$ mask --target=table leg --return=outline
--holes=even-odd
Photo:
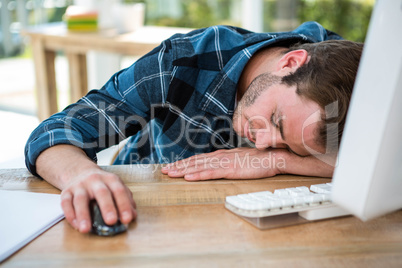
[[[79,54],[71,52],[66,53],[68,60],[69,65],[70,85],[70,99],[71,103],[75,102],[85,95],[88,91],[87,72],[86,54]]]
[[[58,111],[57,104],[57,92],[56,88],[55,67],[55,52],[53,51],[46,50],[43,44],[43,40],[39,38],[32,38],[31,42],[32,42],[33,57],[34,61],[36,78],[36,84],[37,110],[38,119],[43,120],[47,118]]]

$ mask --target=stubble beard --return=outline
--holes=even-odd
[[[254,104],[256,100],[264,91],[269,89],[274,84],[280,83],[282,77],[274,75],[273,76],[270,72],[266,72],[257,76],[250,84],[247,88],[243,96],[239,101],[232,118],[233,124],[233,128],[238,135],[242,136],[244,135],[242,125],[242,121],[243,113],[244,109],[249,107]]]

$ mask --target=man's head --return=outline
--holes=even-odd
[[[336,151],[338,147],[343,132],[348,108],[363,48],[363,44],[345,40],[341,41],[327,41],[319,43],[307,44],[297,44],[290,48],[289,51],[301,49],[306,50],[310,57],[309,62],[301,66],[294,72],[282,78],[282,82],[290,86],[297,85],[296,93],[309,99],[315,102],[323,109],[316,142],[321,146],[325,146],[327,151]]]
[[[317,43],[299,44],[294,45],[288,49],[283,49],[276,58],[273,69],[259,75],[251,82],[238,105],[233,118],[234,127],[237,133],[248,138],[255,143],[257,148],[287,148],[300,155],[308,155],[317,152],[333,152],[337,150],[344,125],[347,111],[359,63],[363,45],[358,43],[337,40]]]

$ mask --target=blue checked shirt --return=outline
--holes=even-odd
[[[147,163],[165,163],[220,149],[229,149],[239,146],[239,140],[232,128],[232,120],[235,104],[236,86],[244,66],[255,52],[263,47],[276,46],[287,46],[296,42],[318,42],[331,39],[342,39],[338,35],[325,29],[316,22],[306,22],[292,32],[268,33],[255,33],[240,28],[224,26],[217,26],[196,30],[186,34],[177,34],[164,41],[160,45],[127,68],[115,73],[101,89],[90,91],[85,97],[44,121],[33,131],[25,147],[26,164],[31,173],[36,174],[35,161],[42,151],[57,144],[70,144],[82,148],[90,158],[96,161],[96,153],[127,138],[127,143],[114,164]]]

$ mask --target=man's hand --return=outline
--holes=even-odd
[[[50,183],[62,190],[61,195],[61,204],[67,221],[75,228],[83,233],[89,232],[91,228],[89,205],[90,200],[95,199],[98,203],[103,217],[106,223],[110,225],[114,224],[119,217],[122,223],[127,224],[136,218],[136,206],[130,191],[117,175],[104,171],[95,163],[90,160],[81,149],[70,145],[57,145],[48,149],[41,153],[36,162],[37,170],[38,174]]]
[[[213,152],[194,156],[168,165],[162,168],[162,172],[172,177],[184,177],[186,180],[191,181],[215,179],[223,178],[230,179],[255,179],[259,178],[270,177],[280,173],[280,166],[285,164],[285,159],[280,156],[273,150],[260,150],[253,148],[235,148],[237,149],[225,150],[220,150]]]
[[[278,174],[292,174],[310,176],[331,177],[335,166],[326,161],[322,161],[322,157],[318,158],[314,156],[301,157],[284,149],[269,149],[261,150],[253,148],[237,148],[229,150],[221,150],[210,153],[202,154],[169,164],[162,169],[162,173],[166,174],[171,177],[183,177],[189,181],[216,179],[222,178],[229,179],[256,179],[274,176]],[[334,156],[326,156],[326,159],[335,159]]]
[[[130,190],[128,189],[117,175],[97,169],[93,169],[82,173],[72,179],[65,189],[61,192],[61,204],[67,220],[73,227],[81,232],[86,233],[90,231],[91,227],[91,223],[89,207],[89,201],[93,199],[97,200],[104,220],[108,224],[113,226],[119,218],[122,223],[127,224],[133,220],[136,216],[136,206]]]

